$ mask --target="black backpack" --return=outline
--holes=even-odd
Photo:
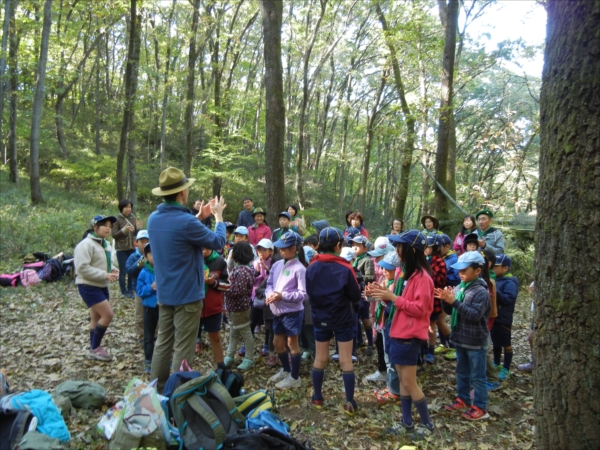
[[[264,428],[259,430],[252,430],[248,429],[240,430],[234,435],[228,435],[223,444],[223,449],[252,450],[314,450],[310,442],[303,444],[291,436],[287,436],[271,428]]]
[[[238,373],[232,371],[228,369],[223,369],[219,368],[216,372],[217,375],[221,381],[221,382],[227,389],[232,397],[237,397],[240,395],[240,391],[244,385],[244,379],[242,375]]]
[[[16,445],[20,443],[24,435],[27,431],[34,416],[29,411],[23,410],[8,413],[0,412],[0,449],[13,449]]]
[[[60,280],[64,276],[65,272],[62,262],[56,259],[49,259],[46,263],[41,271],[40,276],[41,279],[47,282],[52,282]]]

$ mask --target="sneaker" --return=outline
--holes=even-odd
[[[370,382],[382,382],[387,380],[386,373],[381,372],[379,371],[375,371],[375,372],[367,376],[366,375],[366,380]]]
[[[466,404],[463,400],[457,397],[452,404],[445,405],[445,409],[448,411],[456,411],[469,408],[472,406]]]
[[[340,360],[339,359],[339,354],[336,353],[332,355],[332,359],[336,361]]]
[[[444,354],[444,358],[447,360],[456,360],[456,350],[451,348]]]
[[[435,429],[435,427],[432,422],[428,425],[420,423],[417,427],[412,437],[413,442],[414,441],[419,441],[424,440],[430,437],[433,433]]]
[[[267,345],[263,345],[261,351],[261,356],[268,356],[269,354],[269,350]]]
[[[110,354],[100,346],[93,350],[91,349],[88,350],[87,357],[89,359],[93,359],[101,361],[111,361],[114,357]]]
[[[268,359],[266,364],[271,367],[275,367],[277,365],[277,361],[274,355],[269,355]]]
[[[520,371],[529,372],[533,371],[534,365],[533,361],[530,361],[530,362],[522,364],[520,364],[517,366]]]
[[[319,410],[322,409],[324,401],[323,399],[312,399],[311,402],[311,406],[312,404],[314,408]]]
[[[490,418],[488,413],[487,410],[483,410],[474,405],[472,405],[470,409],[462,414],[463,417],[470,420],[478,420]]]
[[[146,361],[145,359],[144,364],[144,373],[149,374],[151,373],[151,361]]]
[[[296,379],[292,378],[291,373],[287,373],[287,377],[285,378],[275,385],[276,388],[281,389],[285,389],[300,388],[301,386],[301,378]]]
[[[355,401],[354,403],[347,401],[346,401],[344,404],[343,408],[346,414],[350,415],[351,416],[355,415],[358,411],[358,406]]]
[[[304,353],[303,351],[301,358],[303,361],[307,361],[310,357],[311,355],[309,351],[305,351]]]
[[[246,353],[246,347],[245,345],[238,351],[238,355],[244,357]]]
[[[436,355],[443,354],[447,352],[448,352],[449,348],[443,345],[439,345],[435,348],[434,353]]]
[[[248,370],[254,366],[254,362],[253,360],[248,358],[244,358],[241,364],[237,366],[237,369],[241,371],[243,371]]]
[[[399,399],[399,395],[396,395],[392,393],[386,388],[379,390],[375,390],[374,392],[378,402],[381,404],[398,401]]]
[[[276,383],[277,383],[283,380],[288,377],[289,373],[290,372],[285,372],[283,368],[281,368],[277,373],[269,378],[269,381]]]
[[[356,355],[352,355],[352,362],[357,362],[358,360],[357,356]]]
[[[434,364],[435,362],[435,356],[433,354],[429,354],[429,352],[426,356],[425,361],[430,364]]]
[[[503,367],[500,371],[498,375],[499,380],[502,381],[506,381],[510,376],[510,370],[507,369]]]
[[[372,357],[374,354],[374,350],[372,345],[368,346],[367,347],[366,353],[367,357]]]
[[[261,330],[261,327],[257,325],[254,330],[254,334],[259,334]]]
[[[503,385],[499,382],[487,382],[487,390],[490,391],[495,391],[501,388],[502,386]]]
[[[223,363],[225,368],[229,368],[232,364],[234,362],[234,358],[228,357],[226,356]]]
[[[414,423],[409,426],[405,424],[403,420],[399,421],[401,422],[395,424],[391,427],[385,428],[385,433],[389,435],[395,435],[399,436],[404,435],[411,435],[414,433],[415,429]]]
[[[493,365],[493,367],[498,371],[499,371],[503,368],[503,364],[498,364],[497,366],[494,362]]]

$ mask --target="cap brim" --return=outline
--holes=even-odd
[[[196,180],[195,178],[188,178],[188,181],[183,185],[173,189],[167,191],[163,190],[159,187],[153,188],[152,190],[152,194],[156,196],[165,196],[174,194],[182,191],[190,187]]]
[[[383,250],[377,249],[376,250],[370,251],[367,252],[368,255],[375,257],[377,257],[385,255],[387,253]]]
[[[379,267],[386,270],[395,270],[396,268],[396,267],[392,265],[382,261],[383,262],[378,263]]]
[[[274,243],[273,242],[274,247],[281,248],[287,248],[293,246],[292,244],[288,244],[283,242],[279,240]]]

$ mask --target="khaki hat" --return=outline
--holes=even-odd
[[[159,181],[159,187],[152,189],[152,193],[157,196],[165,196],[178,193],[190,187],[197,179],[191,178],[188,179],[182,171],[173,167],[169,167],[160,174]]]

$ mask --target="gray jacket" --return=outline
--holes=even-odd
[[[479,237],[484,239],[487,247],[493,249],[496,254],[505,254],[505,242],[504,237],[501,231],[493,227],[490,227],[485,234],[480,230],[477,231]]]

